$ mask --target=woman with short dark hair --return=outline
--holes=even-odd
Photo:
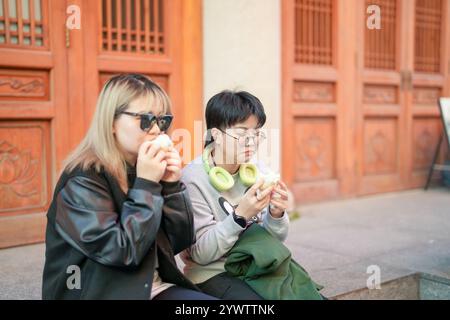
[[[245,91],[224,91],[215,95],[208,101],[205,114],[208,133],[203,155],[196,159],[183,169],[182,181],[185,183],[193,204],[196,241],[191,247],[182,253],[182,258],[185,263],[184,274],[206,293],[222,299],[261,299],[260,295],[253,290],[246,282],[225,272],[224,264],[227,254],[250,223],[257,221],[271,234],[277,239],[283,241],[288,233],[289,219],[286,212],[288,197],[286,185],[280,181],[268,186],[259,192],[263,185],[264,180],[257,180],[257,171],[264,171],[260,165],[251,161],[265,135],[261,129],[266,120],[263,105],[257,97]]]

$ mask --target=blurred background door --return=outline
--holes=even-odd
[[[344,118],[338,107],[338,90],[340,72],[338,66],[339,35],[338,31],[341,26],[338,21],[339,2],[332,0],[309,1],[305,0],[284,0],[282,9],[283,33],[282,45],[283,55],[282,83],[283,105],[283,118],[282,175],[290,186],[298,202],[335,198],[340,195],[343,182],[342,171],[340,167],[342,159],[338,159],[339,146],[345,145],[341,133]],[[346,20],[351,24],[351,19]]]
[[[450,0],[282,0],[282,58],[283,134],[282,162],[283,176],[292,189],[297,202],[302,203],[394,191],[424,186],[426,174],[431,162],[441,129],[437,100],[440,95],[450,95],[449,61],[450,51]],[[374,12],[367,12],[369,5],[377,5],[380,10],[381,29],[368,29],[367,20]]]
[[[450,96],[450,0],[435,0],[431,1],[421,0],[415,0],[415,7],[410,9],[409,13],[412,18],[409,21],[409,26],[414,32],[409,39],[409,54],[406,59],[407,67],[411,74],[406,93],[406,101],[408,108],[408,116],[409,122],[407,127],[410,133],[409,147],[411,147],[410,160],[407,164],[408,177],[404,184],[408,187],[423,187],[426,179],[439,138],[442,132],[442,123],[437,105],[437,99],[441,96]],[[441,152],[441,162],[446,154]]]
[[[356,139],[355,166],[357,179],[356,184],[356,194],[364,194],[393,191],[401,189],[406,178],[404,168],[410,156],[407,146],[410,138],[406,131],[407,115],[407,108],[404,94],[408,87],[405,56],[409,53],[408,36],[412,31],[408,27],[407,21],[409,17],[407,4],[402,1],[382,0],[372,2],[367,0],[357,2],[358,22],[357,44],[356,97]],[[369,29],[366,24],[367,18],[366,8],[373,3],[379,6],[380,12],[381,29]]]
[[[357,64],[356,140],[357,152],[356,166],[357,174],[356,194],[362,195],[400,190],[424,186],[427,173],[442,129],[437,104],[439,96],[448,94],[449,44],[450,29],[449,16],[449,1],[443,0],[384,0],[370,1],[358,1],[359,22],[357,40],[359,54]],[[381,10],[381,30],[366,28],[366,8],[372,4],[378,5]]]

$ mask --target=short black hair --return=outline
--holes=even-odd
[[[205,112],[205,116],[208,133],[205,144],[205,146],[214,141],[210,134],[210,128],[218,128],[224,130],[238,123],[246,121],[250,116],[254,115],[257,119],[258,123],[257,128],[261,128],[266,123],[266,116],[263,105],[258,98],[246,91],[238,91],[224,90],[210,98],[207,104]]]

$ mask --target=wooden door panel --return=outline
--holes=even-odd
[[[413,167],[413,175],[420,174],[420,171],[428,171],[432,162],[432,160],[442,128],[441,127],[441,122],[435,117],[426,116],[424,117],[417,117],[413,122],[413,152],[412,156],[413,162],[412,169]]]
[[[49,101],[49,73],[44,70],[18,70],[4,69],[0,69],[0,96],[3,101]]]
[[[362,168],[361,169],[362,180],[358,191],[362,194],[366,194],[390,191],[397,188],[397,186],[401,184],[400,169],[401,164],[399,160],[400,156],[400,136],[398,116],[387,116],[383,117],[377,115],[373,117],[366,116],[363,122],[364,132],[363,136],[364,140]]]
[[[48,0],[32,1],[10,1],[2,0],[0,8],[0,25],[3,25],[0,29],[0,45],[4,48],[27,48],[35,50],[47,50],[49,47],[49,29]]]
[[[45,219],[44,212],[47,210],[52,187],[50,128],[49,121],[10,121],[2,120],[0,126],[0,194],[1,198],[0,205],[0,248],[26,243],[42,241],[45,227]]]
[[[401,12],[402,8],[401,1],[384,0],[372,1],[359,1],[356,9],[358,13],[358,30],[362,40],[358,47],[359,54],[357,75],[360,94],[357,95],[356,114],[357,133],[356,138],[357,144],[355,155],[357,162],[357,179],[356,194],[367,194],[392,191],[402,189],[402,184],[404,156],[404,135],[405,117],[401,83],[402,79],[401,74],[404,37],[403,38],[402,22],[404,18]],[[382,29],[370,29],[366,27],[366,8],[372,4],[378,5],[381,9]]]
[[[335,152],[334,148],[336,144],[335,137],[336,128],[334,117],[316,117],[296,120],[294,133],[296,138],[296,145],[293,147],[297,150],[296,159],[297,166],[295,179],[298,181],[312,181],[334,179],[336,178],[335,169]]]
[[[300,199],[304,201],[310,201],[319,200],[325,198],[336,198],[339,194],[339,184],[336,173],[336,124],[335,115],[330,116],[302,117],[296,118],[293,134],[295,138],[295,144],[293,150],[295,150],[295,161],[296,167],[294,181],[298,181],[293,186],[294,194]]]
[[[150,74],[145,75],[149,77],[166,91],[168,92],[169,87],[168,86],[168,77],[166,76]],[[99,89],[101,89],[106,82],[113,76],[118,74],[119,73],[103,72],[99,74]]]
[[[51,193],[60,163],[68,152],[64,142],[67,138],[67,82],[60,79],[65,79],[66,71],[64,48],[59,39],[64,39],[63,25],[65,20],[65,5],[64,1],[41,0],[37,1],[0,1],[0,75],[0,247],[43,241],[46,220],[45,214],[51,199]]]
[[[437,103],[439,97],[450,94],[447,88],[449,73],[448,49],[449,43],[449,0],[433,0],[429,1],[415,0],[414,15],[411,23],[414,33],[412,38],[413,44],[409,61],[409,66],[412,71],[411,80],[408,93],[408,100],[410,107],[411,136],[410,175],[407,183],[408,187],[423,187],[425,183],[435,149],[438,143],[442,130],[440,115]]]
[[[398,146],[399,148],[398,139],[398,123],[396,117],[388,117],[382,118],[378,116],[376,117],[366,117],[364,121],[364,149],[363,174],[364,176],[377,175],[385,175],[396,174],[398,171]]]
[[[0,137],[2,137],[0,144],[1,163],[0,182],[2,189],[2,200],[0,206],[0,213],[11,216],[38,211],[45,211],[51,186],[49,183],[51,175],[50,172],[50,136],[49,123],[45,121],[2,121],[0,128]]]
[[[431,73],[441,73],[442,54],[441,48],[445,26],[443,19],[443,14],[445,10],[444,4],[446,0],[415,0],[414,9],[414,36],[415,40],[414,45],[414,69],[416,72]]]
[[[292,188],[298,202],[388,192],[423,186],[441,130],[437,103],[438,97],[450,94],[449,66],[450,46],[450,0],[368,0],[324,1],[284,0],[283,5],[283,90],[283,176]],[[381,29],[369,29],[366,23],[369,15],[367,9],[369,5],[378,5],[381,10]]]
[[[283,88],[284,101],[283,134],[283,166],[282,171],[283,177],[291,187],[297,201],[315,201],[327,198],[336,198],[339,194],[339,181],[337,173],[338,163],[337,146],[339,142],[337,96],[336,90],[337,82],[337,74],[336,63],[337,59],[335,34],[337,2],[332,0],[324,0],[312,2],[301,0],[283,2],[283,19],[284,23],[283,40],[284,57]]]
[[[119,53],[120,52],[130,52],[150,54],[163,54],[168,51],[170,37],[168,37],[168,14],[171,8],[165,5],[171,5],[168,1],[158,0],[145,0],[133,1],[129,0],[121,1],[101,0],[101,45],[102,51]]]

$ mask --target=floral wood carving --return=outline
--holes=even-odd
[[[37,194],[37,190],[33,190],[32,181],[36,175],[38,166],[38,159],[32,159],[30,151],[25,150],[21,151],[9,143],[3,140],[0,140],[0,187],[4,196],[8,193],[12,193],[19,197],[30,197]]]

